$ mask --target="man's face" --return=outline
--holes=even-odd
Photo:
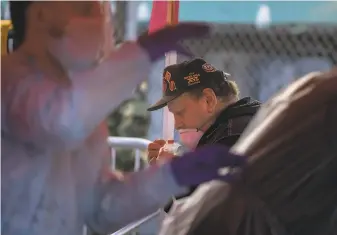
[[[185,93],[180,96],[172,101],[168,103],[168,109],[174,116],[175,123],[175,127],[177,130],[182,129],[190,129],[199,128],[203,129],[203,128],[214,114],[213,109],[214,111],[214,103],[207,101],[207,96],[203,96],[199,98],[193,96],[188,93]]]

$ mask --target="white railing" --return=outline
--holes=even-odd
[[[151,141],[146,139],[141,138],[125,137],[121,137],[111,136],[106,140],[111,148],[112,168],[114,171],[116,168],[116,148],[135,149],[135,158],[134,171],[139,171],[141,167],[141,151],[147,150],[147,148]],[[160,211],[158,211],[140,220],[130,224],[110,235],[121,235],[132,234],[136,230],[143,225],[148,223],[154,220],[161,215]],[[84,234],[89,235],[93,234],[85,227]],[[122,155],[117,157],[123,157]]]
[[[156,222],[154,223],[158,222],[154,220],[160,216],[162,212],[163,213],[165,213],[161,210],[158,210],[158,211],[151,214],[146,217],[128,225],[121,229],[111,234],[112,235],[124,235],[129,234],[136,233],[139,228],[143,225],[147,224],[148,223],[153,221]],[[139,233],[137,233],[137,235],[142,235]]]
[[[120,137],[110,136],[107,141],[110,147],[111,147],[112,169],[116,169],[116,148],[135,149],[135,158],[134,171],[139,171],[141,166],[141,151],[147,150],[147,148],[151,141],[146,139],[129,137]],[[131,234],[137,230],[142,226],[149,223],[153,222],[155,224],[159,222],[155,221],[161,214],[162,210],[158,210],[158,211],[146,217],[128,225],[110,235],[122,235]],[[122,155],[117,157],[123,157]]]
[[[110,136],[107,141],[109,145],[111,148],[112,168],[112,169],[116,169],[116,157],[117,159],[116,153],[116,149],[114,148],[120,148],[135,149],[135,158],[134,171],[139,171],[141,166],[141,160],[142,162],[141,155],[141,151],[142,151],[146,150],[151,141],[146,139],[141,138],[127,137],[120,137]]]

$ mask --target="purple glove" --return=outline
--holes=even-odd
[[[174,158],[171,162],[171,167],[172,171],[177,183],[182,186],[195,186],[208,181],[216,179],[222,180],[228,182],[230,182],[236,179],[238,175],[238,169],[245,165],[247,158],[229,153],[229,148],[222,146],[216,145],[199,148],[194,152],[187,153],[181,157]]]
[[[172,26],[168,26],[153,33],[149,34],[148,33],[144,34],[138,38],[138,42],[140,46],[146,50],[149,55],[151,61],[153,62],[160,58],[162,58],[167,52],[172,51],[189,56],[191,56],[191,52],[188,51],[179,45],[179,41],[190,38],[196,38],[206,36],[210,33],[210,25],[206,24],[196,23],[182,23]]]

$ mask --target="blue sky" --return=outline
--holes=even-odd
[[[271,14],[272,23],[287,23],[292,22],[296,23],[313,22],[317,23],[322,22],[337,23],[337,1],[303,1],[292,2],[280,1],[255,1],[253,2],[247,1],[181,1],[180,6],[180,14],[179,16],[181,21],[203,21],[216,22],[251,23],[255,22],[259,9],[262,4],[267,5]],[[145,1],[150,13],[152,6],[152,1]]]

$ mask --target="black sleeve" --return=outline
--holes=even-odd
[[[218,144],[227,145],[225,146],[231,147],[235,144],[240,137],[240,135],[235,135],[233,136],[228,136],[223,138],[216,142]]]
[[[242,116],[231,119],[230,118],[231,125],[225,130],[223,134],[223,138],[220,138],[216,143],[225,145],[229,147],[231,147],[237,142],[241,135],[244,131],[250,122],[252,117],[253,116]]]

